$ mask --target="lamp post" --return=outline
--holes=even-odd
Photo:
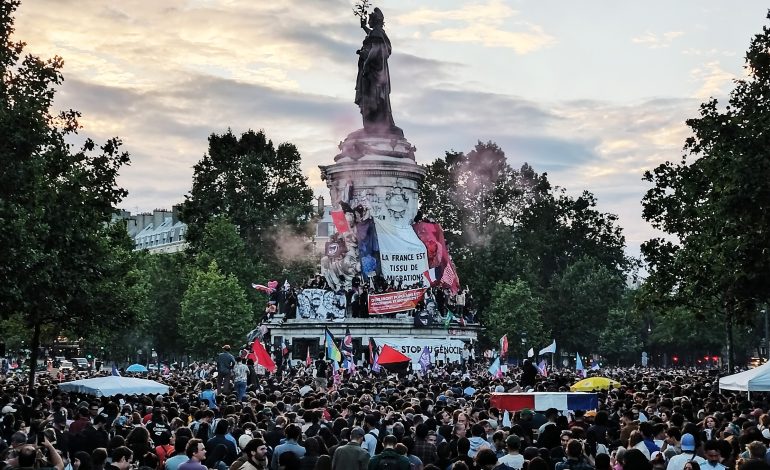
[[[762,314],[765,318],[765,356],[769,361],[770,359],[770,336],[768,335],[767,314],[767,304],[765,304],[765,308],[762,309]]]
[[[156,370],[157,373],[161,372],[160,371],[160,365],[159,356],[156,350],[154,349],[152,349],[151,354],[152,358],[155,359],[157,369]]]

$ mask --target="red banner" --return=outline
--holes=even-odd
[[[369,314],[375,315],[399,312],[414,309],[418,303],[422,300],[425,289],[414,289],[409,290],[369,295],[368,301],[369,309],[368,307]]]

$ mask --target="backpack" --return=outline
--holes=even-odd
[[[400,456],[396,455],[384,455],[379,458],[378,464],[375,470],[398,470],[400,467]]]
[[[155,453],[158,458],[158,463],[157,470],[163,470],[165,467],[165,463],[169,455],[173,453],[174,447],[170,445],[163,446],[155,446]]]
[[[378,436],[378,435],[371,431],[366,434],[368,434],[374,437],[376,441],[375,451],[375,455],[380,453],[382,452],[384,448],[382,442],[382,441]],[[382,434],[382,432],[379,433]]]

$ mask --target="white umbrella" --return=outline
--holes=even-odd
[[[151,380],[130,377],[112,376],[107,376],[88,379],[76,380],[59,384],[59,388],[65,392],[72,392],[98,396],[112,396],[120,394],[128,395],[147,394],[164,394],[168,393],[170,387],[155,381]]]

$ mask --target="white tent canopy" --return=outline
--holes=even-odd
[[[112,396],[120,394],[126,395],[145,394],[165,394],[169,392],[169,386],[150,380],[130,377],[112,376],[107,376],[73,381],[59,384],[59,388],[65,392],[81,393],[90,395],[101,396]]]
[[[723,377],[719,379],[719,389],[749,392],[756,391],[770,391],[770,361],[761,366],[735,374]]]

